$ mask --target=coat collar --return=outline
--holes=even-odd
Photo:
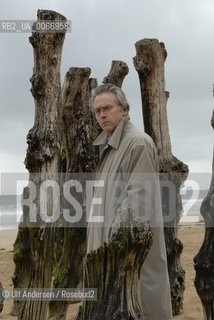
[[[123,129],[126,124],[130,119],[129,115],[127,114],[125,117],[120,120],[112,135],[109,138],[109,136],[106,132],[102,131],[101,133],[96,139],[93,143],[93,145],[98,146],[105,145],[108,141],[108,145],[115,149],[118,149],[120,142],[123,130]]]

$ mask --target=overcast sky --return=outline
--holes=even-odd
[[[138,77],[133,65],[132,59],[135,55],[135,42],[144,38],[156,38],[165,44],[168,54],[165,66],[166,89],[171,93],[168,102],[168,116],[173,154],[188,165],[193,172],[211,172],[213,149],[213,132],[210,123],[214,102],[212,90],[214,79],[214,0],[65,0],[0,0],[0,20],[6,20],[21,19],[25,20],[32,19],[36,20],[37,9],[51,9],[65,15],[68,20],[72,20],[72,33],[67,33],[64,44],[61,73],[62,81],[66,71],[73,66],[86,66],[92,68],[92,76],[97,78],[99,82],[108,74],[112,60],[124,60],[128,65],[130,71],[123,86],[131,105],[131,117],[134,123],[143,127],[139,84]],[[1,46],[0,55],[0,113],[0,172],[19,172],[26,171],[23,163],[26,151],[26,135],[33,124],[34,114],[34,101],[30,91],[31,85],[29,80],[32,74],[33,62],[33,51],[28,39],[31,33],[6,33],[0,32],[0,39]]]

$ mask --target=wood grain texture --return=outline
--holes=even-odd
[[[167,101],[169,96],[169,92],[165,91],[165,80],[164,65],[167,55],[164,43],[160,42],[156,39],[143,39],[135,43],[136,51],[136,55],[133,59],[134,65],[139,77],[141,92],[143,117],[144,121],[145,132],[151,136],[157,148],[159,158],[160,178],[161,185],[168,184],[169,188],[162,188],[162,207],[165,226],[165,238],[167,254],[169,276],[170,280],[172,302],[173,316],[182,313],[183,309],[183,298],[185,273],[180,262],[180,257],[183,246],[181,242],[177,237],[177,233],[178,223],[180,219],[182,207],[180,191],[180,186],[185,180],[188,174],[188,167],[173,155],[171,149],[171,145],[167,115]],[[171,189],[170,186],[173,186],[173,194],[171,195],[175,202],[172,210],[170,206],[170,200],[168,194]]]

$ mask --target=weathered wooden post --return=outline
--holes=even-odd
[[[121,88],[122,86],[123,81],[125,77],[128,73],[129,71],[128,67],[126,63],[122,61],[113,60],[109,74],[103,79],[103,83],[110,83],[115,85]]]
[[[140,270],[151,246],[152,242],[152,234],[149,228],[138,224],[129,216],[126,222],[126,228],[119,228],[113,235],[108,244],[104,244],[95,251],[88,253],[86,261],[85,272],[85,279],[84,284],[86,288],[97,288],[97,301],[83,301],[83,305],[80,309],[76,320],[124,319],[134,320],[143,319],[143,313],[139,288],[139,278]]]
[[[95,120],[89,108],[89,97],[92,86],[96,85],[96,81],[89,78],[91,72],[89,68],[70,68],[66,74],[62,90],[62,98],[63,112],[62,118],[63,122],[62,129],[61,154],[61,172],[63,172],[61,182],[62,187],[68,180],[76,179],[84,185],[87,174],[93,171],[98,159],[98,153],[92,145],[93,138],[98,134],[96,126],[92,126]],[[86,252],[86,213],[83,204],[85,200],[85,189],[77,200],[82,204],[83,214],[82,219],[76,225],[71,223],[66,225],[58,230],[58,236],[59,238],[55,247],[55,264],[53,274],[54,277],[53,284],[55,288],[76,288],[79,283],[82,288],[83,276],[83,258]],[[68,301],[52,301],[49,307],[49,319],[55,320],[60,319],[65,319]],[[62,208],[71,210],[71,216],[75,213],[70,204],[66,203],[65,198],[62,197],[61,202]]]
[[[36,28],[29,39],[34,51],[34,62],[33,75],[31,79],[32,85],[31,91],[34,98],[36,111],[34,124],[33,128],[29,131],[27,139],[28,147],[25,163],[29,173],[29,185],[25,189],[23,195],[24,200],[31,197],[31,206],[23,205],[23,224],[20,225],[18,235],[14,247],[14,252],[15,272],[13,280],[15,288],[51,288],[52,284],[53,260],[53,252],[55,240],[55,231],[54,224],[47,222],[48,218],[47,215],[54,212],[58,215],[59,203],[58,192],[53,197],[47,193],[46,186],[47,181],[52,181],[58,186],[60,182],[58,172],[60,172],[60,143],[62,135],[61,129],[62,125],[62,107],[60,73],[60,69],[62,48],[65,35],[65,30],[58,32],[54,30],[50,32],[42,32]],[[18,319],[31,320],[47,320],[49,301],[38,301],[27,299],[16,304],[18,316]],[[66,23],[65,17],[53,11],[39,10],[37,12],[38,22],[47,21]],[[46,219],[42,219],[41,214],[47,211]]]
[[[139,41],[135,44],[136,50],[136,56],[133,58],[136,71],[138,72],[141,90],[142,106],[145,132],[149,134],[154,141],[158,151],[160,171],[160,176],[161,184],[170,183],[175,189],[169,200],[168,195],[172,190],[162,188],[162,205],[165,228],[165,237],[167,254],[169,277],[170,279],[173,315],[182,314],[183,308],[184,277],[185,273],[181,266],[180,257],[183,247],[182,243],[177,237],[178,223],[180,219],[182,207],[180,192],[180,186],[185,180],[188,174],[188,167],[182,162],[172,155],[167,116],[167,101],[169,94],[165,89],[165,84],[164,65],[167,55],[164,44],[155,39],[144,39]],[[174,206],[169,207],[173,197],[175,200]]]
[[[200,211],[204,219],[205,223],[205,235],[203,243],[198,253],[194,259],[194,265],[196,273],[194,284],[203,306],[204,312],[204,320],[214,320],[214,150],[213,152],[212,176],[209,190],[201,205]],[[211,123],[214,130],[214,109],[213,111]]]

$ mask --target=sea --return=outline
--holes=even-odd
[[[21,220],[22,214],[22,207],[21,203],[22,195],[0,195],[0,230],[5,229],[18,229],[18,226]]]
[[[22,218],[22,205],[21,203],[22,195],[0,195],[0,230],[9,229],[18,229],[19,224]],[[204,198],[208,192],[208,190],[200,190],[197,197],[193,197],[193,193],[189,192],[182,196],[182,202],[183,208],[181,216],[180,223],[188,223],[188,222],[192,223],[201,221],[203,219],[200,213],[201,204]]]

